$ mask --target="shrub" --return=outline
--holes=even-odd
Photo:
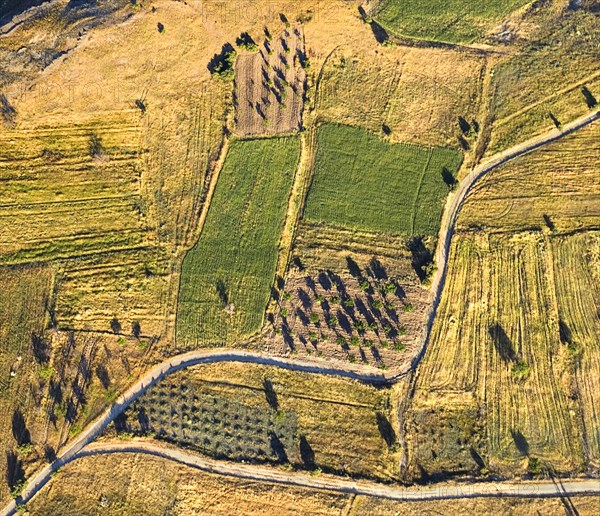
[[[414,308],[412,304],[410,303],[406,303],[403,308],[404,312],[409,313],[414,311]]]
[[[309,319],[311,323],[316,324],[320,321],[318,313],[312,312],[309,317]]]
[[[531,369],[527,363],[522,361],[518,361],[518,362],[514,364],[511,370],[512,377],[518,380],[523,380],[527,379],[530,373]]]
[[[236,40],[236,44],[237,46],[250,52],[254,52],[258,51],[258,46],[251,36],[247,32],[243,32]]]
[[[339,322],[338,318],[334,316],[333,316],[331,317],[330,317],[328,322],[329,326],[333,328],[337,326]]]

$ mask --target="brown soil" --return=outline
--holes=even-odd
[[[235,81],[236,89],[236,132],[242,136],[289,133],[300,131],[302,124],[303,102],[306,76],[302,64],[305,58],[303,34],[298,27],[290,27],[273,36],[270,42],[267,38],[261,45],[257,53],[240,55],[237,60]]]

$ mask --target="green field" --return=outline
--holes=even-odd
[[[470,42],[481,36],[497,22],[512,11],[527,3],[527,0],[412,0],[383,0],[381,9],[376,15],[376,20],[383,26],[391,31],[411,37],[456,43],[465,42]]]
[[[455,150],[440,148],[430,148],[406,144],[389,144],[366,130],[339,125],[325,124],[318,129],[315,172],[305,208],[305,218],[310,221],[319,222],[356,229],[399,235],[437,235],[444,202],[449,190],[442,174],[444,168],[454,176],[462,161],[462,155]]]
[[[300,142],[297,137],[272,139],[237,141],[232,144],[222,170],[200,239],[185,258],[182,271],[177,322],[177,338],[180,344],[189,345],[231,343],[248,336],[260,329],[275,273],[279,244],[292,183],[300,152]]]

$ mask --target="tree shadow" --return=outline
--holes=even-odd
[[[43,337],[32,332],[31,337],[32,347],[35,360],[39,364],[47,364],[50,359],[50,348],[47,341],[44,340]]]
[[[306,291],[301,288],[297,289],[298,296],[304,309],[310,309],[312,306],[312,300],[310,296]]]
[[[216,283],[215,287],[220,300],[223,305],[223,306],[227,306],[229,303],[229,299],[227,289],[225,282],[221,279],[219,279]]]
[[[15,410],[12,417],[12,433],[15,440],[18,446],[25,444],[29,444],[31,441],[31,436],[26,426],[26,423],[23,415],[20,410]]]
[[[0,94],[0,113],[5,124],[10,126],[14,125],[16,117],[16,110],[10,103],[8,99],[4,94]]]
[[[338,310],[336,317],[337,317],[339,326],[348,334],[352,334],[352,328],[351,324],[349,320],[343,312]]]
[[[362,277],[362,272],[359,266],[356,261],[354,261],[352,257],[348,256],[346,258],[346,262],[349,273],[354,277],[358,279]]]
[[[327,291],[331,290],[332,286],[332,284],[328,274],[324,272],[320,272],[318,277],[318,281],[322,288],[326,291]]]
[[[378,280],[387,280],[388,278],[387,272],[384,267],[381,263],[376,257],[372,257],[369,263],[371,273],[374,278]]]
[[[527,440],[523,434],[518,430],[511,430],[511,435],[517,449],[522,455],[527,456],[529,455],[529,444]]]
[[[472,127],[470,123],[463,117],[459,115],[458,120],[459,127],[464,136],[468,136],[472,131]]]
[[[457,184],[457,180],[449,169],[445,167],[443,167],[441,172],[442,178],[445,184],[446,184],[448,188],[452,188]]]
[[[134,337],[139,339],[141,335],[141,326],[139,322],[140,321],[133,321],[132,324],[132,334]]]
[[[299,450],[301,459],[304,465],[308,469],[314,469],[316,466],[315,458],[315,454],[311,446],[304,435],[301,435],[299,443]]]
[[[104,389],[108,388],[110,384],[110,379],[109,374],[107,369],[103,364],[99,364],[96,368],[95,372],[97,377],[101,383]]]
[[[517,357],[510,339],[500,324],[496,323],[488,328],[488,332],[492,340],[497,351],[504,362],[510,362],[515,361]]]
[[[232,54],[235,53],[235,49],[229,42],[223,45],[220,53],[214,55],[212,59],[209,62],[207,66],[208,69],[211,74],[220,73],[225,70],[229,68],[231,64],[229,59]]]
[[[383,44],[389,40],[389,34],[381,25],[374,21],[371,21],[370,26],[377,43]]]
[[[110,325],[112,332],[116,334],[120,334],[122,331],[122,327],[117,317],[116,316],[111,320]]]
[[[407,243],[407,247],[411,254],[412,255],[411,264],[420,281],[423,281],[426,277],[425,267],[426,267],[433,262],[433,255],[425,245],[421,236],[414,236]]]
[[[594,108],[598,105],[598,101],[597,100],[591,91],[585,86],[581,87],[581,91],[584,97],[586,104],[589,109],[593,109]]]
[[[378,428],[381,436],[389,447],[393,446],[397,441],[397,437],[395,432],[390,422],[386,416],[382,412],[377,412],[376,416]]]
[[[138,410],[137,419],[140,429],[141,434],[148,434],[151,430],[151,426],[149,418],[146,411],[144,407],[140,407]]]
[[[549,230],[553,232],[556,230],[556,226],[555,225],[551,219],[547,214],[543,214],[543,218],[545,223]]]
[[[560,339],[563,344],[572,344],[572,333],[569,327],[563,320],[559,320],[559,327]]]
[[[479,453],[472,447],[471,446],[469,451],[472,458],[479,468],[480,469],[486,468],[485,467],[485,463],[483,459]]]
[[[289,462],[287,454],[285,450],[285,447],[280,438],[273,432],[269,432],[270,442],[270,448],[277,458],[278,463],[285,463]]]
[[[23,468],[22,463],[19,459],[16,453],[12,451],[6,451],[6,481],[10,491],[25,480],[25,472]]]
[[[265,392],[265,396],[268,403],[271,408],[276,411],[279,409],[278,399],[276,391],[275,391],[271,380],[266,377],[263,381],[263,388]]]

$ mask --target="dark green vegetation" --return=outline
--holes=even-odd
[[[318,129],[315,173],[308,197],[305,212],[306,220],[356,229],[399,235],[421,235],[434,236],[438,233],[444,202],[449,190],[448,177],[454,177],[463,160],[461,154],[454,150],[442,148],[430,148],[405,144],[390,144],[365,130],[347,126],[327,124]]]
[[[231,145],[199,241],[185,258],[182,271],[177,327],[177,338],[183,344],[216,343],[230,343],[252,334],[260,329],[275,273],[280,238],[286,212],[287,203],[300,152],[299,138],[276,138],[278,139],[236,141]]]
[[[487,30],[509,13],[527,3],[528,0],[383,0],[381,9],[375,15],[377,21],[387,29],[393,32],[411,37],[456,43],[463,42],[470,42],[484,35]]]

